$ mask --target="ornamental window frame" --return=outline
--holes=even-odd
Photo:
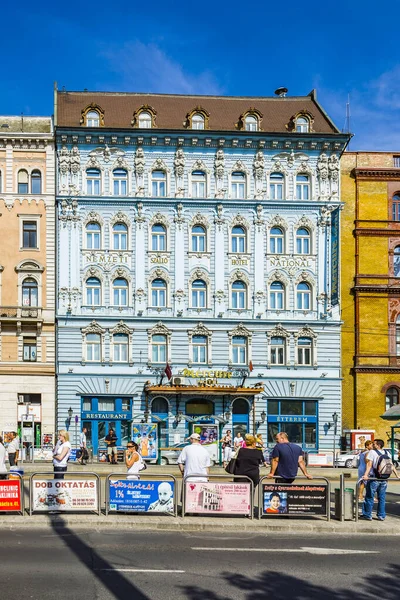
[[[103,230],[102,225],[98,220],[93,219],[84,224],[84,228],[85,242],[84,246],[85,250],[96,251],[101,251],[103,247]],[[98,239],[99,241],[99,248],[93,246],[93,241],[96,241]],[[98,229],[89,230],[89,226],[96,226]],[[92,247],[89,243],[89,238],[91,241]]]
[[[209,121],[210,113],[206,110],[200,106],[196,106],[196,107],[187,113],[185,120],[183,123],[183,125],[186,129],[196,131],[201,131],[209,129]],[[202,123],[203,127],[200,127]],[[195,118],[195,121],[192,119]],[[200,117],[202,120],[201,122]]]
[[[86,278],[85,276],[84,285],[84,292],[85,290],[84,299],[84,306],[93,310],[97,309],[103,306],[103,296],[104,292],[102,280],[97,273],[95,274],[90,274],[90,272]],[[98,299],[98,303],[93,301],[89,303],[89,289],[90,291],[90,295],[93,296],[92,300],[94,300],[96,295],[92,290],[99,290]]]
[[[235,280],[231,282],[230,287],[229,293],[230,307],[231,310],[240,311],[248,310],[249,302],[248,298],[249,294],[248,284],[242,279],[235,278]],[[240,288],[237,284],[243,284]],[[239,305],[243,303],[243,307]],[[234,286],[236,285],[236,289]],[[233,305],[237,304],[237,306]]]
[[[263,114],[257,108],[251,107],[240,115],[238,121],[235,125],[235,128],[242,131],[246,131],[251,134],[257,132],[262,131],[261,124],[263,118]],[[255,119],[255,128],[247,128],[248,118],[250,117]]]
[[[193,364],[200,365],[206,365],[211,367],[212,363],[212,331],[207,328],[202,322],[199,322],[194,328],[188,331],[189,360],[188,364],[190,368]],[[193,338],[197,336],[204,336],[206,339],[206,361],[201,363],[194,360],[194,349]]]
[[[287,330],[283,328],[281,324],[278,324],[275,328],[271,330],[266,333],[267,336],[268,350],[267,354],[268,358],[268,367],[281,367],[290,365],[290,334]],[[272,357],[272,351],[273,347],[272,340],[278,338],[284,340],[283,351],[283,363],[273,362]]]
[[[196,213],[193,217],[189,225],[189,255],[196,255],[201,256],[205,254],[210,253],[210,244],[211,240],[210,231],[210,224],[206,216],[200,213]],[[202,227],[205,233],[205,247],[204,251],[198,250],[193,250],[193,240],[192,242],[193,234],[193,229],[196,227]]]
[[[268,254],[273,255],[286,255],[286,246],[287,242],[286,235],[286,230],[283,226],[275,224],[268,228],[267,237],[267,242]],[[281,251],[278,251],[280,245],[282,245]],[[274,245],[274,251],[272,248]]]
[[[296,282],[295,293],[295,310],[309,312],[313,310],[313,287],[312,283],[308,280],[304,280]],[[300,286],[307,286],[302,288],[300,290]]]
[[[287,291],[284,281],[277,279],[275,279],[269,283],[268,288],[268,310],[276,312],[286,310],[287,300]],[[273,306],[273,304],[278,304],[278,306]],[[277,288],[278,283],[281,287]],[[275,288],[272,287],[275,285]]]
[[[148,340],[148,365],[165,365],[170,362],[171,358],[171,351],[172,331],[167,328],[160,320],[156,325],[154,325],[151,329],[147,330]],[[160,335],[165,336],[165,344],[166,348],[165,353],[166,354],[165,359],[167,360],[157,361],[153,361],[153,336]]]
[[[121,166],[115,166],[112,171],[112,195],[116,197],[124,197],[129,195],[129,175],[128,171],[125,167]],[[117,193],[116,192],[116,183],[118,188]],[[120,174],[124,173],[125,175],[124,177]],[[123,192],[123,187],[125,187],[125,192]]]
[[[101,196],[103,192],[103,180],[101,168],[98,166],[88,166],[85,170],[85,188],[87,196],[95,196],[93,197]]]
[[[312,254],[312,234],[309,227],[304,225],[300,225],[296,228],[295,239],[295,254],[304,256],[308,256]],[[306,232],[306,234],[302,233],[299,232]],[[307,247],[305,250],[305,246]]]
[[[91,103],[81,110],[81,114],[80,125],[84,127],[96,128],[103,127],[105,123],[104,120],[105,113],[103,109],[99,105],[95,103]],[[98,124],[92,122],[88,120],[90,113],[96,113],[98,117]],[[95,121],[95,116],[89,117]]]
[[[207,253],[207,245],[208,239],[207,230],[204,224],[196,223],[190,226],[190,252],[198,254],[202,254]],[[198,248],[203,244],[199,244],[199,240],[203,240],[204,244],[203,245],[203,249]],[[197,232],[193,231],[197,228],[202,229],[202,232]]]
[[[42,295],[43,291],[42,280],[42,275],[44,271],[44,267],[39,262],[31,259],[21,261],[15,268],[15,272],[18,274],[17,285],[18,306],[29,308],[39,308],[43,306],[43,299]],[[37,285],[37,306],[24,304],[23,291],[23,284],[26,279],[33,279]]]
[[[241,169],[234,169],[229,175],[229,198],[236,200],[246,200],[248,192],[248,177],[245,170]],[[243,189],[243,195],[242,197],[240,190]],[[238,180],[239,175],[242,179]],[[239,190],[239,195],[237,194]]]
[[[286,177],[284,172],[280,171],[272,171],[268,176],[268,196],[269,200],[278,201],[284,201],[286,198]],[[270,179],[274,176],[278,176],[279,175],[281,179],[277,180],[276,183]],[[280,188],[281,193],[276,194],[275,192],[278,191],[278,193]]]
[[[400,191],[396,191],[392,196],[391,201],[391,220],[396,222],[400,222]]]
[[[150,236],[151,244],[149,250],[152,252],[168,252],[168,239],[169,238],[167,228],[164,223],[156,222],[151,225]],[[156,229],[157,227],[161,229],[158,232]]]
[[[82,363],[90,362],[105,363],[105,338],[106,330],[101,327],[94,319],[87,327],[81,329],[82,341]],[[96,342],[93,340],[88,340],[88,335],[95,335],[99,336],[100,340],[99,349],[99,360],[93,360],[92,358],[88,358],[88,341]]]
[[[133,114],[131,123],[132,127],[139,129],[152,129],[156,128],[156,122],[157,112],[152,106],[145,104],[138,108]],[[141,118],[140,118],[142,114],[146,114],[150,115],[150,128],[148,125],[148,119],[142,120],[141,124]],[[145,126],[142,125],[145,123]]]
[[[317,346],[318,335],[308,326],[304,326],[304,327],[295,333],[294,332],[295,349],[294,364],[295,368],[301,367],[305,367],[307,368],[312,367],[316,369],[318,365]],[[310,363],[305,364],[299,362],[299,349],[307,347],[301,343],[299,345],[299,340],[305,339],[305,338],[309,339],[311,343],[307,348],[310,348]]]
[[[249,234],[247,227],[242,223],[233,223],[230,228],[230,253],[235,254],[248,254],[248,242]],[[241,229],[243,233],[237,231],[235,233],[234,229]],[[239,249],[242,243],[243,241],[243,249]],[[237,247],[234,250],[234,244]]]
[[[245,367],[249,365],[252,360],[252,333],[242,324],[244,323],[239,323],[235,328],[228,332],[229,348],[229,367],[234,365],[240,367]],[[245,362],[242,363],[234,362],[234,350],[233,352],[234,344],[234,339],[239,337],[245,338],[246,341],[245,352],[246,353]]]
[[[129,250],[129,226],[125,222],[121,221],[117,221],[111,224],[111,229],[112,249],[116,251],[124,251]],[[115,229],[118,227],[123,227],[124,229],[119,230]],[[125,240],[125,243],[122,241]]]
[[[312,200],[312,177],[310,173],[303,170],[296,173],[295,180],[295,201],[301,201],[308,202]],[[300,180],[299,177],[308,178],[305,180]]]
[[[115,309],[123,310],[124,308],[128,308],[130,305],[130,283],[126,275],[122,274],[116,273],[112,281],[111,289],[110,300],[110,305]],[[126,294],[126,300],[124,304],[120,302],[124,295],[124,290]],[[124,281],[126,285],[116,284],[117,281]],[[115,296],[117,292],[119,303],[115,303]]]
[[[133,332],[134,330],[130,328],[121,320],[116,326],[109,330],[111,350],[110,357],[110,362],[115,363],[132,365],[133,363],[132,355],[133,349]],[[115,355],[115,347],[114,336],[118,335],[125,335],[127,338],[127,361],[116,360]]]

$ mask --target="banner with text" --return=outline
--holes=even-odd
[[[32,480],[32,511],[85,511],[98,510],[97,501],[97,480],[80,479],[68,480]]]
[[[251,508],[251,483],[223,483],[197,482],[187,481],[185,489],[185,508],[186,512],[208,514],[206,513],[235,514],[240,514],[245,515],[250,514]]]
[[[21,511],[21,485],[19,480],[0,480],[0,511]]]
[[[153,512],[174,513],[174,481],[147,480],[109,480],[109,510],[140,512]]]
[[[263,515],[312,515],[326,515],[327,507],[327,502],[328,486],[324,484],[263,484]]]

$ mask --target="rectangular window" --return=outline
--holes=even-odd
[[[115,410],[115,401],[113,400],[109,400],[99,399],[98,406],[98,411],[101,412],[114,412]]]
[[[37,354],[36,339],[32,339],[24,338],[23,345],[23,360],[26,361],[31,362],[35,362],[37,359]]]
[[[393,156],[393,164],[394,168],[400,168],[400,156]]]
[[[282,401],[281,404],[281,414],[286,415],[301,415],[303,411],[303,406],[302,402],[294,401]]]
[[[37,248],[37,221],[23,221],[23,245],[22,243],[23,248]]]
[[[82,410],[86,412],[90,412],[92,409],[92,403],[91,399],[84,398],[86,399],[83,400],[82,409]]]

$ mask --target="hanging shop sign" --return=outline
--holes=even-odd
[[[175,489],[173,481],[153,480],[128,480],[109,480],[109,510],[121,511],[174,513],[174,495]]]
[[[277,515],[281,514],[288,515],[326,515],[328,487],[327,485],[307,484],[263,484],[263,515]]]
[[[82,411],[81,420],[86,420],[90,419],[99,420],[129,420],[131,417],[131,412],[127,411],[123,411],[118,413],[114,412],[101,413],[83,412]]]
[[[32,510],[45,512],[50,511],[86,511],[97,510],[97,481],[85,479],[63,480],[41,480],[37,479],[32,481]]]
[[[251,483],[224,483],[196,482],[186,481],[185,488],[185,511],[190,513],[213,514],[217,513],[222,514],[237,514],[246,515],[250,513],[251,509],[251,501],[250,497]]]
[[[19,480],[0,480],[0,511],[21,511],[21,486]]]

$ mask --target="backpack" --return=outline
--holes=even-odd
[[[388,479],[393,471],[393,464],[391,458],[386,453],[382,453],[377,450],[376,451],[379,456],[375,470],[375,475],[377,479]]]

